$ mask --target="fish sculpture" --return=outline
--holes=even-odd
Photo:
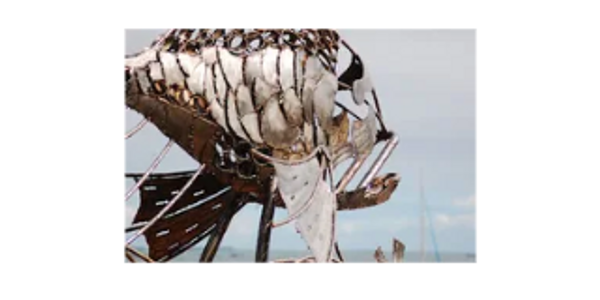
[[[142,203],[131,230],[142,229],[126,243],[126,249],[140,234],[145,234],[150,246],[150,259],[167,261],[211,234],[203,256],[210,261],[230,220],[245,203],[254,202],[264,205],[257,249],[257,261],[266,260],[271,229],[294,221],[297,230],[306,242],[315,262],[334,262],[335,218],[337,210],[357,209],[379,204],[389,199],[400,179],[394,172],[376,178],[377,173],[398,143],[397,137],[386,129],[373,84],[361,58],[333,29],[172,29],[156,39],[148,48],[125,57],[125,78],[126,106],[141,114],[171,140],[165,150],[175,143],[202,165],[197,171],[178,174],[150,174],[158,159],[145,174],[129,174],[138,184],[125,195],[127,200],[136,189],[141,189]],[[355,190],[346,192],[346,188],[379,141],[388,143]],[[354,104],[369,112],[361,118],[335,99],[340,91],[350,91]],[[341,75],[336,73],[341,45],[352,53],[351,63]],[[334,181],[333,170],[348,158],[354,161],[338,182]],[[272,222],[273,207],[286,207],[289,217],[279,222]],[[164,191],[174,196],[173,200],[165,200]],[[125,137],[130,138],[145,122]],[[343,111],[334,115],[336,106]]]

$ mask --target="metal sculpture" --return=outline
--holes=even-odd
[[[136,190],[140,190],[141,204],[133,223],[125,232],[138,231],[126,241],[126,256],[136,255],[146,261],[168,261],[209,236],[200,261],[212,261],[231,219],[246,203],[255,202],[263,205],[256,251],[256,262],[267,262],[271,229],[295,221],[297,230],[306,242],[313,255],[306,261],[325,262],[344,261],[335,242],[335,215],[338,210],[358,209],[379,204],[388,200],[400,181],[395,173],[375,177],[398,143],[398,138],[386,128],[375,90],[360,57],[334,30],[243,30],[171,29],[153,42],[147,49],[125,58],[126,106],[141,114],[158,128],[170,141],[144,174],[125,174],[137,182],[126,194],[126,202]],[[151,174],[174,142],[201,165],[196,172]],[[386,142],[385,147],[354,190],[346,191],[347,186],[363,165],[376,144]],[[336,100],[337,91],[350,91],[355,104],[368,108],[367,117],[359,117]],[[335,73],[340,44],[352,54],[351,65],[340,75]],[[137,252],[129,246],[140,235],[145,236],[150,248],[148,256]],[[334,182],[332,171],[347,159],[354,159],[339,181]],[[287,208],[288,216],[284,221],[272,222],[275,207]],[[126,140],[136,134],[147,122],[142,121],[126,134]],[[334,115],[335,106],[341,107],[341,113]],[[368,95],[372,95],[373,103],[366,100]]]

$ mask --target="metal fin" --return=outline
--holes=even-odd
[[[189,77],[187,81],[189,89],[195,94],[200,95],[204,95],[206,86],[206,81],[209,77],[207,75],[207,70],[206,66],[204,62],[200,61],[194,68],[190,70]]]
[[[184,86],[184,82],[185,78],[177,61],[177,57],[174,53],[164,52],[159,53],[165,76],[167,86],[176,85],[180,86]]]
[[[142,91],[143,93],[148,94],[148,92],[151,87],[151,83],[146,72],[146,70],[142,69],[135,69],[135,75]]]
[[[255,78],[254,92],[256,104],[255,109],[263,108],[266,104],[271,98],[275,97],[276,92],[275,88],[266,83],[263,79],[259,78]]]
[[[249,139],[242,128],[235,104],[236,98],[232,91],[229,91],[228,95],[227,106],[227,115],[229,124],[236,135],[244,140],[249,141]]]
[[[283,95],[283,108],[286,114],[288,123],[292,126],[297,127],[295,126],[300,126],[303,122],[303,109],[302,104],[298,98],[294,90],[290,88],[285,91]]]
[[[331,191],[329,185],[319,175],[319,182],[312,202],[307,209],[298,219],[296,226],[307,243],[317,262],[326,262],[330,261],[334,240],[334,228],[336,205],[335,195]]]
[[[302,50],[299,49],[295,51],[294,66],[294,73],[295,81],[294,85],[295,87],[296,93],[300,99],[302,95],[301,91],[304,84],[303,71],[302,62],[305,57],[306,53]]]
[[[213,74],[211,66],[206,65],[205,72],[204,89],[205,93],[205,97],[210,106],[213,102],[217,102],[216,100],[217,96],[215,92],[215,88],[214,85],[215,83]]]
[[[219,66],[215,66],[214,71],[216,87],[217,99],[221,105],[224,105],[224,103],[226,96],[227,90],[227,86],[224,75]]]
[[[244,116],[255,112],[255,109],[252,100],[249,88],[248,87],[244,85],[240,85],[237,90],[236,97],[237,105],[239,110],[240,118]]]
[[[298,128],[292,127],[287,123],[283,115],[276,98],[271,98],[266,104],[261,119],[261,131],[264,141],[271,146],[277,148],[285,148],[290,146],[298,139],[300,132]]]
[[[232,55],[228,50],[224,49],[219,49],[219,56],[220,62],[223,68],[224,75],[231,88],[235,91],[242,82],[243,78],[242,67],[243,61],[240,57]]]
[[[262,52],[258,52],[250,55],[246,58],[245,67],[245,71],[244,76],[246,84],[249,85],[252,83],[255,78],[262,78]]]
[[[281,196],[287,208],[289,216],[297,215],[301,212],[302,208],[306,209],[306,205],[314,196],[320,175],[322,171],[316,158],[314,158],[305,163],[297,165],[289,165],[273,162],[277,178],[277,185]]]
[[[216,51],[217,51],[217,47],[207,47],[202,49],[202,58],[206,64],[210,66],[211,65],[215,64],[217,60],[217,56]]]
[[[228,125],[227,127],[225,116],[225,111],[223,107],[219,102],[220,101],[212,101],[209,106],[209,108],[211,115],[216,122],[227,132],[229,132]]]
[[[253,142],[261,144],[265,142],[264,141],[261,136],[258,121],[259,123],[258,114],[254,112],[253,113],[247,114],[243,116],[242,115],[241,122],[246,130],[247,130],[249,137]]]
[[[162,68],[160,63],[158,62],[152,62],[149,64],[150,72],[150,79],[153,81],[161,80],[164,79],[162,72]]]
[[[368,113],[366,117],[362,120],[358,120],[353,123],[352,138],[354,144],[359,153],[362,155],[370,152],[374,146],[376,142],[376,136],[377,132],[376,123],[376,118],[375,113],[372,107],[369,107]]]
[[[294,75],[294,71],[295,53],[288,48],[286,48],[281,51],[279,62],[280,77],[279,77],[281,89],[284,91],[295,88]]]
[[[327,131],[329,130],[335,105],[335,95],[337,91],[337,79],[333,73],[325,72],[318,83],[315,89],[314,94],[313,103],[314,107],[314,111],[316,115],[320,125]]]
[[[312,55],[307,58],[305,66],[304,77],[306,79],[310,79],[315,81],[315,82],[319,81],[321,77],[324,72],[324,69],[316,56]]]
[[[313,118],[313,110],[314,112],[313,105],[314,93],[316,86],[316,81],[310,78],[306,78],[303,82],[303,89],[301,99],[301,103],[303,107],[304,113],[304,118],[306,122],[312,122]]]
[[[334,223],[336,207],[336,200],[327,183],[322,177],[322,170],[319,164],[317,156],[304,163],[290,165],[273,162],[275,169],[280,194],[288,209],[288,215],[293,216],[300,214],[297,218],[296,227],[312,252],[317,262],[326,262],[330,260],[333,247],[334,235]]]
[[[279,85],[277,70],[277,64],[278,60],[279,52],[276,48],[271,47],[267,47],[264,52],[262,63],[263,77],[266,83],[274,87]]]
[[[341,147],[347,142],[349,135],[350,123],[347,111],[343,111],[332,119],[332,125],[331,129],[328,133],[330,141],[330,145],[334,152],[340,147]]]

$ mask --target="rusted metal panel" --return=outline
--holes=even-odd
[[[186,192],[182,194],[180,199],[164,217],[160,219],[144,233],[149,249],[149,255],[153,260],[170,259],[176,256],[182,248],[193,246],[214,229],[232,193],[230,189],[225,187],[209,174],[203,174],[197,178]],[[152,175],[141,187],[142,192],[140,200],[140,205],[134,219],[134,224],[143,224],[155,216],[168,202],[191,176],[190,171],[170,174]]]

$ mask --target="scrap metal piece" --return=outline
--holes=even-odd
[[[335,236],[335,219],[336,205],[335,196],[331,191],[325,180],[320,179],[312,202],[308,207],[305,212],[300,215],[297,220],[296,227],[304,239],[315,258],[316,262],[329,262],[331,258]]]
[[[341,90],[348,90],[351,86],[353,101],[358,105],[364,104],[365,98],[365,94],[372,91],[373,87],[370,77],[360,57],[356,53],[352,53],[351,63],[349,67],[340,75],[338,89]]]
[[[212,262],[217,252],[221,242],[224,236],[229,225],[235,214],[245,203],[240,198],[238,194],[234,193],[228,193],[228,199],[226,199],[224,204],[226,207],[215,226],[215,228],[212,233],[204,248],[200,258],[200,262]]]
[[[317,262],[323,262],[330,261],[334,240],[334,225],[336,206],[335,196],[330,189],[329,185],[323,178],[324,171],[319,162],[316,150],[312,157],[305,162],[291,164],[273,161],[279,192],[288,210],[287,222],[297,218],[296,228],[306,242]]]
[[[390,173],[375,178],[367,185],[352,191],[343,191],[337,195],[338,210],[350,210],[361,209],[378,205],[383,203],[390,199],[391,196],[396,189],[400,181],[400,177],[394,173]]]
[[[375,177],[395,146],[386,147],[355,191],[345,192],[345,187],[365,161],[377,142],[387,137],[375,91],[360,58],[333,30],[210,30],[172,29],[143,51],[126,59],[126,104],[141,114],[197,161],[206,166],[207,175],[201,177],[216,183],[198,183],[188,176],[190,186],[203,186],[204,190],[217,189],[212,200],[196,200],[193,208],[180,208],[189,198],[175,196],[181,202],[169,201],[171,194],[160,200],[163,207],[144,211],[148,214],[145,221],[138,219],[132,228],[140,228],[154,248],[159,240],[170,240],[159,247],[163,252],[155,256],[161,261],[168,260],[212,233],[201,259],[212,260],[229,221],[226,202],[237,193],[247,196],[245,201],[255,201],[263,205],[256,257],[257,261],[267,261],[274,207],[286,207],[288,211],[286,222],[297,220],[296,227],[313,253],[315,262],[334,261],[332,250],[335,239],[335,214],[337,210],[363,208],[386,202],[400,180],[395,174]],[[350,124],[347,110],[333,118],[338,81],[336,77],[337,50],[340,40],[353,55],[351,69],[340,77],[341,85],[351,90],[353,100],[368,107],[367,117]],[[356,160],[333,191],[324,176],[349,157]],[[179,220],[185,220],[185,232],[201,229],[185,239],[172,239],[172,230],[179,231]],[[377,113],[365,98],[367,92],[373,92]],[[252,153],[263,148],[265,155],[279,160],[271,160]],[[308,159],[317,148],[324,155]],[[174,208],[167,215],[164,206]],[[377,119],[383,131],[377,132]],[[327,166],[318,161],[326,157]],[[352,138],[348,141],[350,127]],[[280,192],[275,191],[275,182]]]
[[[128,260],[132,267],[138,266],[137,265],[136,258],[142,260],[145,264],[146,262],[146,266],[151,267],[156,266],[156,261],[155,261],[151,258],[127,245],[121,245],[121,258],[124,258]]]
[[[290,165],[277,162],[273,162],[274,167],[277,180],[277,186],[280,194],[285,204],[288,211],[288,218],[283,222],[279,222],[277,226],[282,225],[296,218],[308,208],[314,198],[322,171],[317,157],[313,155],[313,158],[306,162],[301,164]]]
[[[372,150],[377,140],[376,138],[377,134],[376,117],[373,108],[369,106],[367,116],[363,120],[359,120],[355,121],[352,125],[352,140],[357,150],[360,155],[368,155]]]
[[[164,217],[160,219],[144,233],[145,238],[148,245],[150,258],[157,261],[167,261],[177,256],[198,243],[212,233],[215,228],[220,216],[224,211],[231,192],[231,188],[221,183],[211,174],[203,173],[195,180],[181,198]],[[141,227],[154,217],[168,202],[173,195],[178,193],[182,187],[192,176],[194,172],[179,172],[166,174],[152,174],[141,187],[140,205],[134,218],[132,227]],[[138,181],[143,174],[126,174]]]

